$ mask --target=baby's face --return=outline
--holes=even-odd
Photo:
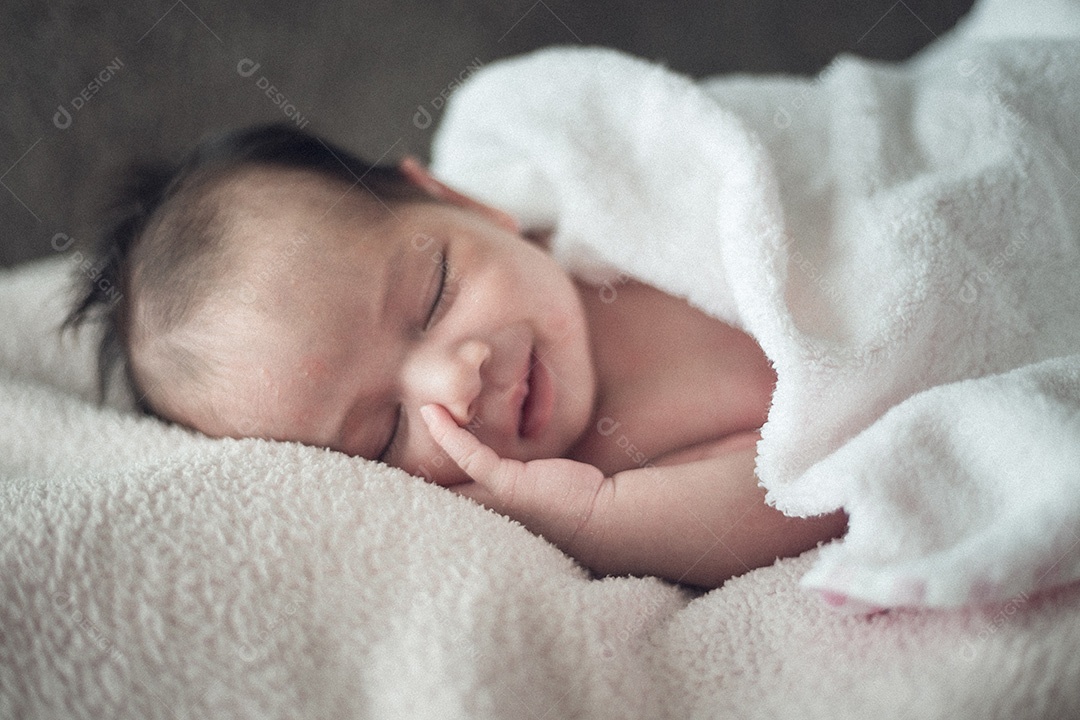
[[[446,486],[468,479],[433,441],[418,408],[436,402],[501,456],[523,460],[562,456],[586,428],[592,416],[596,385],[583,306],[573,280],[545,251],[526,240],[493,212],[442,204],[397,205],[373,225],[371,211],[358,206],[355,196],[325,183],[276,172],[251,188],[251,206],[238,217],[239,273],[227,290],[203,309],[197,330],[205,347],[212,347],[226,370],[203,397],[187,402],[177,397],[179,420],[211,435],[292,440],[386,462]]]

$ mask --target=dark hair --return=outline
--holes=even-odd
[[[163,241],[155,239],[153,265],[147,283],[177,296],[170,318],[175,321],[192,302],[198,261],[220,244],[220,224],[215,207],[206,197],[216,182],[242,169],[259,167],[304,170],[352,188],[359,186],[382,203],[431,200],[430,196],[407,180],[395,165],[370,164],[346,150],[312,134],[281,123],[251,127],[216,135],[201,142],[178,164],[135,162],[128,168],[116,200],[108,210],[112,217],[92,254],[94,271],[77,276],[77,298],[60,331],[76,330],[92,319],[103,325],[97,357],[99,399],[104,403],[112,376],[121,369],[141,411],[157,416],[133,374],[129,354],[130,293],[132,276],[138,254],[148,235],[164,235]],[[154,229],[169,221],[164,233]]]

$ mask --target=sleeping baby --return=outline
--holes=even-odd
[[[522,227],[513,216],[449,188],[411,157],[395,165],[368,165],[343,149],[286,125],[237,131],[203,143],[179,167],[138,169],[101,253],[104,275],[123,291],[117,301],[89,285],[66,323],[72,327],[99,316],[105,326],[99,361],[102,383],[121,368],[143,411],[214,437],[253,437],[304,443],[393,465],[522,522],[598,574],[649,574],[696,586],[717,587],[727,578],[796,554],[845,532],[844,513],[793,519],[768,506],[754,472],[758,431],[765,421],[777,376],[754,337],[628,275],[601,287],[567,272],[548,252],[549,227]]]

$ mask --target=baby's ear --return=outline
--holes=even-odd
[[[406,156],[399,162],[399,170],[411,184],[421,189],[431,196],[440,200],[453,201],[455,195],[464,198],[465,196],[450,188],[434,177],[426,167],[416,158],[412,156]]]
[[[503,211],[480,202],[444,184],[430,173],[415,157],[407,156],[400,161],[399,170],[410,182],[437,200],[481,213],[500,226],[516,234],[520,234],[520,226],[516,219]]]

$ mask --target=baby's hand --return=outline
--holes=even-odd
[[[459,467],[475,481],[453,486],[449,488],[517,521],[573,555],[575,540],[589,542],[585,537],[579,537],[595,510],[605,484],[604,474],[594,466],[563,458],[541,459],[526,462],[501,458],[490,448],[479,441],[473,434],[458,426],[442,406],[429,405],[420,409],[433,438]]]

